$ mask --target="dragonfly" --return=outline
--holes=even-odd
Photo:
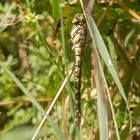
[[[79,13],[75,15],[72,21],[73,26],[72,27],[70,35],[71,36],[72,48],[75,54],[75,64],[74,73],[75,79],[74,84],[75,100],[75,121],[78,127],[80,126],[81,118],[81,91],[80,93],[81,85],[81,75],[82,61],[82,57],[84,49],[84,47],[86,43],[86,35],[87,33],[85,19],[83,14],[81,13]]]

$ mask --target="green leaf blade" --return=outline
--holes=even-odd
[[[52,15],[55,21],[58,21],[60,18],[60,1],[58,0],[52,0]]]

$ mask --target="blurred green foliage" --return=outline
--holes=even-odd
[[[70,69],[74,62],[74,56],[71,45],[69,33],[72,26],[71,21],[73,17],[76,13],[82,12],[79,2],[71,4],[64,0],[59,6],[60,1],[55,2],[50,0],[41,1],[29,0],[22,0],[19,7],[15,0],[13,1],[2,0],[0,4],[0,61],[17,77],[30,93],[34,97],[37,99],[49,99],[52,101],[62,82],[66,75],[66,72]],[[135,16],[130,14],[124,7],[121,7],[117,2],[112,5],[110,10],[99,26],[99,29],[104,39],[110,53],[110,55],[121,80],[123,86],[131,108],[133,123],[133,130],[129,135],[128,132],[129,124],[124,101],[118,96],[118,91],[108,72],[105,67],[105,72],[112,98],[117,118],[117,122],[120,129],[121,139],[131,138],[132,140],[135,136],[138,140],[140,136],[139,132],[140,128],[140,113],[139,109],[140,105],[140,43],[140,29],[139,20],[136,20]],[[33,106],[32,102],[26,102],[28,99],[17,85],[9,76],[4,69],[0,67],[0,135],[0,139],[5,140],[14,140],[16,138],[21,140],[23,139],[30,139],[33,134],[33,128],[35,129],[38,125],[42,117],[40,112]],[[90,37],[85,49],[82,77],[82,89],[83,95],[82,104],[84,117],[83,130],[83,135],[85,139],[90,135],[93,135],[96,139],[98,136],[98,130],[96,108],[96,92],[95,87],[91,87],[91,60],[90,55],[91,51],[90,47]],[[73,118],[72,104],[73,98],[70,101],[70,109],[67,110],[67,126],[64,122],[64,103],[68,94],[73,97],[72,89],[73,83],[73,76],[72,76],[53,110],[51,111],[51,115],[55,123],[59,125],[66,135],[75,139],[76,135]],[[93,16],[97,24],[102,15],[103,15],[108,4],[103,0],[102,4],[99,0],[95,3]],[[58,139],[53,135],[54,132],[49,124],[45,124],[40,133],[40,137],[45,135],[49,139]],[[132,0],[127,3],[127,0],[123,3],[140,15],[139,2]],[[44,109],[47,110],[50,102],[45,100],[44,102],[40,102]],[[62,37],[65,39],[65,47],[62,41]],[[62,27],[64,30],[64,37],[62,34]],[[61,19],[64,25],[61,27]],[[65,126],[68,127],[66,130]],[[21,19],[18,23],[17,21]]]

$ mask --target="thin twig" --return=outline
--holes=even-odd
[[[66,135],[67,139],[68,140],[72,140],[72,138],[70,134],[69,134],[67,121],[68,111],[67,111],[69,107],[69,99],[70,101],[69,96],[68,94],[63,105],[63,112],[62,110],[63,115],[62,122],[64,130],[64,134]]]
[[[17,100],[13,101],[4,101],[0,102],[0,106],[9,106],[14,105],[21,104],[25,105],[23,104],[30,104],[33,102],[30,100]],[[47,98],[39,98],[41,99],[36,99],[38,102],[43,103],[44,103],[52,101],[52,99],[47,99],[49,98],[45,99]]]
[[[140,22],[140,16],[134,11],[126,6],[122,1],[118,0],[117,0],[118,4],[126,11],[136,19]]]
[[[1,22],[3,23],[0,23],[0,27],[15,26],[13,25],[15,25],[22,21],[25,17],[24,16],[20,16],[17,21],[13,22],[5,23]],[[6,19],[5,18],[5,20],[6,20]]]
[[[98,28],[104,20],[107,15],[109,12],[113,4],[113,0],[110,0],[109,3],[109,4],[105,11],[99,20],[97,24]]]
[[[0,28],[1,27],[13,26],[17,24],[23,20],[24,20],[24,19],[27,14],[26,10],[20,1],[21,0],[14,0],[20,12],[20,14],[21,12],[23,16],[18,16],[20,17],[16,20],[18,21],[12,21],[7,23],[3,22],[5,23],[1,22],[0,24]],[[6,19],[4,20],[9,20],[7,19]]]
[[[35,140],[35,139],[37,135],[44,123],[47,118],[47,117],[55,104],[58,98],[65,86],[68,80],[72,74],[74,69],[73,67],[72,71],[71,69],[63,82],[56,95],[49,108],[45,114],[43,118],[35,132],[31,140]]]
[[[20,1],[21,0],[14,0],[16,4],[19,9],[20,12],[25,16],[27,14],[26,10]]]

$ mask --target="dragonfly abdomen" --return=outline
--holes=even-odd
[[[79,126],[81,121],[81,95],[80,91],[81,87],[81,75],[82,59],[82,55],[81,57],[82,53],[82,48],[80,47],[78,48],[76,47],[74,48],[75,52],[75,72],[74,70],[75,80],[74,84],[75,90],[74,88],[75,92],[75,102],[76,106],[75,111],[75,120],[77,125]]]
[[[84,15],[82,14],[76,14],[72,22],[73,24],[73,26],[71,32],[71,41],[73,45],[73,49],[75,53],[75,69],[74,73],[75,77],[74,87],[75,97],[75,105],[76,103],[75,112],[75,120],[77,125],[80,126],[81,118],[81,95],[80,91],[81,87],[81,74],[82,60],[83,50],[85,45],[86,39],[86,25],[84,19]]]

